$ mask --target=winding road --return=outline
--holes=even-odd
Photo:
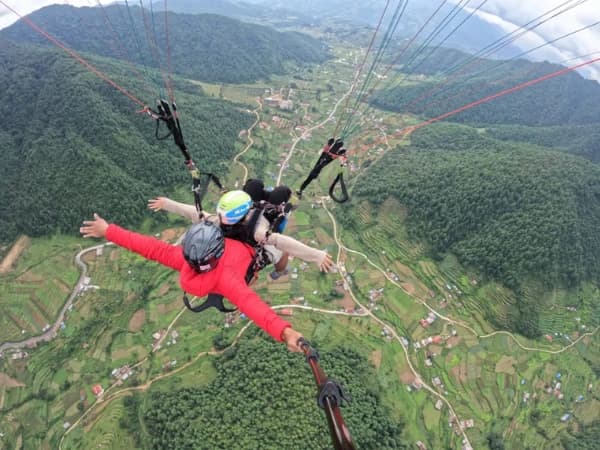
[[[295,138],[285,159],[282,163],[279,172],[276,183],[276,185],[280,185],[283,174],[283,172],[288,165],[289,161],[293,155],[295,148],[300,141],[309,133],[318,128],[324,125],[333,119],[335,113],[341,102],[348,97],[351,93],[355,84],[353,83],[348,91],[337,101],[332,110],[326,119],[315,125],[303,131],[301,135]]]
[[[233,162],[234,162],[240,165],[244,171],[244,176],[242,182],[243,185],[248,178],[248,167],[240,161],[239,162],[239,158],[247,152],[251,148],[255,141],[252,138],[252,131],[260,121],[260,116],[259,111],[262,111],[262,103],[259,98],[257,100],[258,105],[256,109],[252,111],[255,114],[256,118],[255,122],[247,130],[248,143],[246,147],[233,158]]]
[[[423,389],[443,401],[448,408],[451,418],[455,418],[457,426],[466,448],[471,448],[471,443],[465,431],[460,425],[455,409],[444,395],[423,380],[411,360],[408,347],[403,344],[400,336],[393,327],[389,325],[360,303],[352,290],[348,289],[349,294],[361,309],[361,313],[350,313],[300,305],[276,305],[273,309],[291,308],[331,315],[359,317],[369,317],[381,326],[386,328],[403,349],[407,364],[414,376],[422,383]],[[177,374],[204,356],[221,354],[224,350],[218,351],[212,350],[200,352],[190,361],[167,373],[160,374],[138,386],[117,389],[120,384],[116,382],[106,389],[103,400],[92,404],[66,431],[62,437],[59,445],[61,449],[67,435],[74,429],[93,411],[104,409],[111,401],[133,391],[143,391],[149,388],[155,381]],[[102,244],[82,250],[76,255],[75,260],[82,272],[78,282],[61,311],[54,325],[43,334],[20,342],[8,342],[0,345],[0,352],[6,349],[17,349],[30,346],[54,338],[67,310],[83,287],[83,281],[87,274],[87,266],[81,260],[82,255],[107,244]],[[510,337],[522,350],[558,354],[571,348],[583,338],[596,334],[600,327],[582,335],[570,344],[557,350],[531,348],[524,345],[510,332],[502,330],[483,335],[478,334],[476,330],[466,323],[441,314],[422,299],[410,296],[440,318],[449,323],[467,330],[479,339],[483,339],[502,334]],[[330,218],[333,228],[333,236],[338,248],[336,262],[339,268],[343,251],[356,254],[365,259],[367,263],[383,274],[394,286],[404,290],[401,285],[393,280],[386,272],[363,253],[346,247],[340,239],[335,218],[327,207],[328,197],[322,197],[322,204]],[[354,86],[350,86],[349,90],[339,99],[326,119],[306,130],[298,137],[292,130],[293,142],[285,159],[282,163],[277,179],[277,186],[281,183],[284,171],[293,155],[296,146],[307,134],[331,121],[338,107],[352,92]],[[244,181],[248,176],[248,168],[238,159],[251,148],[254,142],[251,133],[260,120],[259,112],[262,108],[262,103],[258,100],[259,106],[253,111],[257,119],[248,130],[248,144],[233,160],[244,168]],[[239,332],[232,343],[233,346],[252,323],[248,322]],[[168,331],[175,324],[186,309],[182,308],[169,326]],[[146,361],[147,356],[131,367],[138,367]],[[388,147],[387,136],[384,130],[380,129]],[[340,276],[344,278],[345,273],[340,270]]]
[[[77,296],[82,291],[84,284],[84,280],[88,273],[87,265],[81,259],[84,254],[98,249],[110,244],[106,243],[104,244],[96,245],[82,250],[75,255],[75,263],[80,268],[81,273],[78,281],[59,313],[55,322],[50,328],[40,335],[28,338],[22,341],[12,342],[5,342],[0,345],[0,355],[4,350],[35,347],[38,343],[51,341],[56,336],[61,323],[64,321],[64,317],[67,311]]]

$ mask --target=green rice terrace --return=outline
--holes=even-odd
[[[539,312],[540,338],[529,339],[510,331],[511,307],[519,297],[504,285],[462,266],[452,253],[432,260],[426,243],[407,232],[407,210],[392,197],[377,204],[359,197],[339,206],[323,197],[338,168],[328,167],[305,193],[285,232],[312,246],[326,250],[336,259],[338,271],[327,275],[296,259],[290,261],[289,274],[273,282],[264,272],[254,288],[322,351],[324,365],[345,355],[366,371],[364,385],[347,381],[355,401],[341,410],[352,418],[354,439],[365,448],[416,448],[418,441],[428,449],[493,448],[535,449],[557,448],[600,421],[600,338],[600,307],[598,288],[590,281],[575,289],[546,289],[532,281],[519,293],[544,305]],[[217,391],[223,403],[235,409],[241,391],[218,391],[219,383],[240,383],[265,394],[248,399],[257,416],[264,413],[271,428],[284,427],[298,439],[282,445],[275,430],[265,446],[245,434],[242,424],[230,423],[231,431],[248,448],[307,448],[294,424],[298,418],[282,406],[295,389],[308,394],[293,404],[306,414],[306,424],[328,445],[325,420],[314,404],[314,382],[301,356],[289,354],[237,313],[224,315],[212,310],[196,315],[184,309],[175,273],[109,244],[82,255],[89,273],[52,340],[16,349],[3,349],[0,361],[0,448],[46,449],[159,448],[157,416],[172,412],[161,409],[159,399],[187,388],[199,395]],[[244,104],[258,116],[251,132],[241,130],[235,149],[242,152],[227,178],[227,186],[239,185],[247,175],[297,187],[317,157],[333,126],[326,120],[338,100],[350,89],[352,49],[335,48],[335,58],[317,69],[304,69],[293,79],[279,75],[268,82],[242,86],[201,84],[208,94]],[[74,262],[76,252],[99,243],[61,235],[25,241],[8,269],[0,274],[0,343],[20,341],[40,335],[54,324],[70,293],[78,286],[80,271]],[[393,136],[377,146],[372,134],[357,140],[349,186],[391,148],[407,146],[410,139]],[[240,381],[227,365],[246,359],[249,349],[267,349],[273,360],[294,368],[292,378],[262,379],[263,364],[248,360],[254,372]],[[174,243],[188,223],[171,215],[164,221],[153,220],[150,213],[139,229]],[[361,119],[361,127],[392,131],[417,120],[376,110]],[[281,110],[265,102],[265,90],[273,93],[295,81],[292,110]],[[373,407],[380,416],[385,444],[370,435],[363,409]],[[192,203],[190,192],[180,186],[168,195]],[[344,380],[346,375],[334,364],[326,366],[329,376]],[[201,428],[201,422],[191,406],[189,426]],[[217,193],[211,191],[204,204],[213,206]],[[251,415],[244,423],[250,427],[262,419]],[[218,410],[227,424],[228,412]]]

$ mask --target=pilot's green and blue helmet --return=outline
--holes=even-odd
[[[249,194],[240,190],[234,190],[226,193],[221,197],[217,205],[217,213],[219,216],[222,224],[228,225],[232,225],[237,223],[244,218],[252,207],[252,200]]]

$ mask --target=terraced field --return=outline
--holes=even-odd
[[[0,342],[22,340],[33,335],[39,334],[46,325],[52,323],[57,312],[64,303],[78,278],[78,271],[73,261],[73,255],[76,249],[75,239],[60,237],[49,239],[37,239],[33,241],[34,251],[29,248],[22,253],[15,266],[11,271],[0,275],[0,307],[4,313],[0,315]]]

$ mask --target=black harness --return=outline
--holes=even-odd
[[[271,263],[268,252],[265,250],[263,242],[257,242],[254,238],[254,232],[261,215],[265,217],[269,223],[269,228],[267,232],[267,237],[277,230],[293,207],[290,203],[283,203],[279,205],[275,205],[265,201],[254,203],[254,207],[249,212],[248,219],[243,219],[239,222],[233,225],[220,225],[225,237],[243,242],[254,247],[255,253],[246,271],[245,280],[248,285],[257,276],[258,272]],[[223,302],[224,298],[221,294],[210,293],[202,304],[194,307],[191,304],[186,294],[184,294],[183,300],[186,307],[193,312],[201,312],[211,307],[214,307],[221,312],[225,313],[234,312],[238,308],[226,308]]]

